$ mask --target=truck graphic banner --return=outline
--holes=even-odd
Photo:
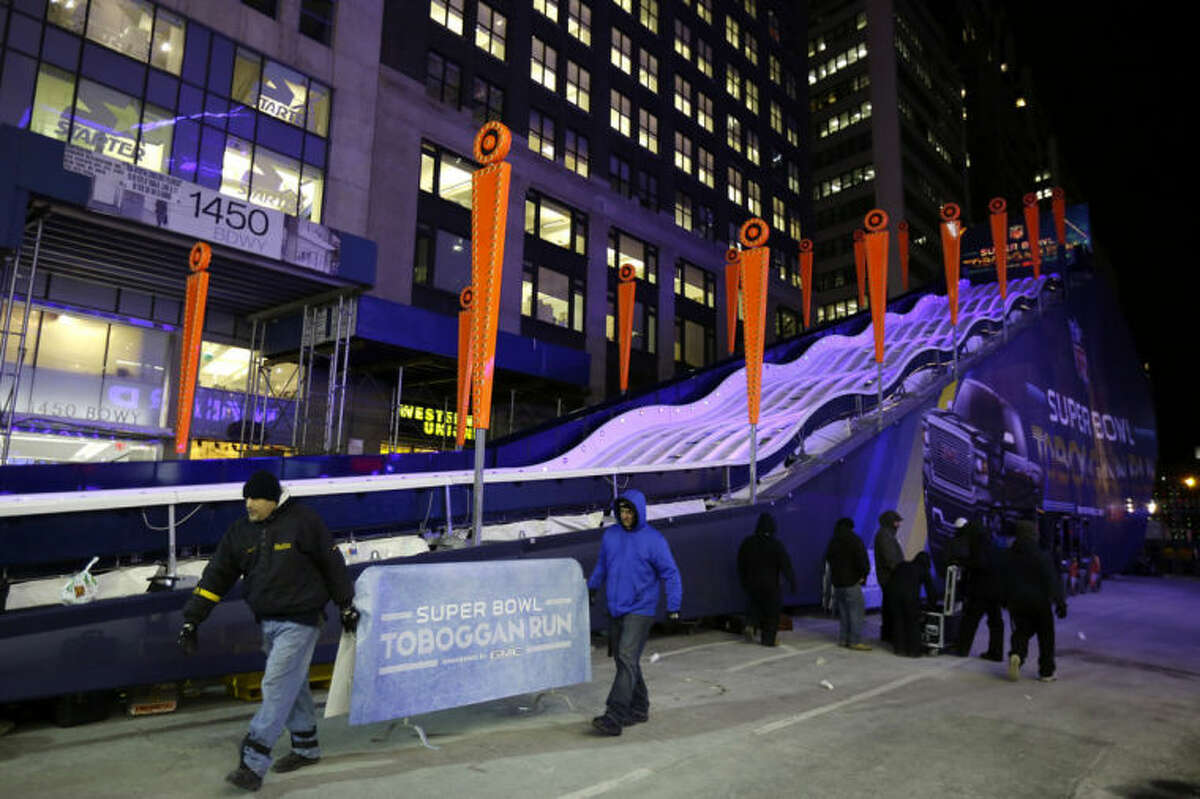
[[[356,581],[356,606],[361,610],[350,704],[350,724],[360,724],[393,719],[591,680],[588,599],[580,565],[573,559],[536,560],[421,564],[368,567]]]

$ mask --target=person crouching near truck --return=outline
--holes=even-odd
[[[865,605],[862,590],[870,571],[870,564],[864,543],[855,532],[853,520],[849,518],[841,518],[835,524],[834,533],[825,553],[825,559],[829,565],[835,605],[839,620],[838,645],[857,651],[870,651],[872,647],[862,642],[862,630],[864,625]]]
[[[620,736],[622,727],[648,721],[649,697],[640,666],[640,659],[658,608],[659,583],[665,584],[669,620],[678,620],[682,599],[682,582],[668,543],[659,531],[647,524],[645,499],[641,492],[630,489],[614,501],[614,513],[618,522],[605,530],[598,559],[588,582],[589,591],[593,594],[603,584],[610,618],[609,639],[616,666],[614,681],[606,702],[606,713],[592,719],[592,726],[602,734]]]
[[[226,781],[244,790],[257,791],[272,761],[271,750],[285,726],[291,732],[291,751],[274,764],[275,772],[286,772],[317,763],[320,757],[314,704],[308,683],[310,666],[324,618],[324,606],[332,599],[339,608],[343,630],[354,632],[359,615],[353,604],[354,591],[343,558],[318,514],[285,495],[276,476],[262,469],[250,476],[243,488],[247,516],[234,522],[223,536],[183,611],[184,623],[178,637],[179,646],[190,656],[198,647],[198,627],[239,578],[243,577],[245,598],[260,625],[267,660],[261,683],[262,703],[242,741],[238,766],[226,776]]]

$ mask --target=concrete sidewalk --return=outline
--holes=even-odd
[[[1015,685],[1006,679],[1004,665],[966,657],[897,658],[883,648],[860,654],[834,646],[836,622],[823,616],[800,617],[772,650],[717,631],[651,638],[643,663],[652,701],[651,720],[611,739],[593,734],[587,721],[602,709],[614,669],[602,650],[594,650],[594,681],[587,684],[419,717],[431,749],[401,723],[348,727],[345,718],[321,722],[322,763],[287,775],[269,774],[258,796],[576,797],[636,795],[640,797],[1055,797],[1200,797],[1200,580],[1120,577],[1106,582],[1102,593],[1072,598],[1069,618],[1058,623],[1058,683],[1038,683],[1033,662]],[[74,728],[25,725],[0,739],[0,763],[6,795],[47,797],[232,796],[243,793],[223,783],[255,705],[212,694],[188,701],[173,715],[111,720]],[[286,734],[275,751],[287,751]],[[982,624],[975,652],[983,649]],[[877,633],[877,615],[867,625]]]

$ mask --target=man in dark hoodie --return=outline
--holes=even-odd
[[[285,726],[291,732],[291,751],[273,765],[275,772],[288,772],[320,760],[314,703],[308,686],[308,672],[324,618],[324,607],[331,599],[339,606],[342,626],[347,631],[355,630],[359,615],[352,603],[354,592],[342,555],[333,543],[329,532],[315,512],[287,497],[274,474],[261,470],[254,473],[243,487],[247,516],[234,522],[223,537],[183,610],[184,623],[177,642],[188,655],[198,647],[198,627],[241,576],[245,598],[261,627],[266,663],[261,684],[262,702],[241,744],[239,764],[225,779],[239,788],[256,791],[272,762],[271,749]]]
[[[1056,680],[1055,645],[1055,623],[1051,608],[1053,603],[1055,616],[1063,620],[1067,615],[1067,606],[1057,572],[1049,554],[1039,549],[1035,525],[1028,521],[1016,521],[1011,529],[1015,536],[1007,571],[1007,601],[1012,629],[1008,676],[1014,681],[1018,680],[1020,669],[1027,657],[1030,637],[1037,635],[1039,651],[1039,680],[1045,682]]]
[[[969,521],[960,528],[955,540],[955,559],[964,570],[963,578],[964,608],[956,651],[959,656],[969,656],[979,622],[986,614],[988,631],[988,648],[980,657],[997,662],[1003,661],[1003,639],[1004,629],[1001,606],[1004,593],[1002,579],[1002,554],[992,543],[990,532],[977,521]]]
[[[776,646],[776,635],[779,625],[781,609],[780,576],[786,578],[793,593],[795,590],[795,576],[790,558],[783,544],[776,537],[776,522],[770,513],[761,513],[758,519],[755,533],[745,538],[738,551],[738,569],[740,581],[750,598],[748,629],[759,627],[762,645],[772,647]]]
[[[893,647],[895,654],[910,657],[919,657],[923,654],[921,636],[921,591],[923,587],[927,603],[935,603],[938,593],[931,572],[931,561],[928,553],[922,550],[910,561],[902,561],[891,573],[889,581],[890,601],[884,611],[890,615]]]
[[[890,577],[895,568],[904,561],[904,555],[896,534],[903,518],[894,510],[887,510],[879,516],[879,526],[873,541],[877,581],[883,593],[883,606],[881,614],[881,641],[892,641],[891,617],[890,604],[895,601],[894,592],[889,590]]]
[[[645,499],[641,492],[629,489],[614,502],[614,512],[618,522],[605,530],[598,559],[588,582],[589,590],[594,591],[604,585],[610,619],[610,641],[617,671],[606,704],[606,713],[591,720],[594,728],[607,735],[621,735],[622,727],[648,721],[649,699],[640,666],[640,659],[658,608],[659,584],[665,585],[669,619],[678,619],[682,600],[682,582],[668,543],[659,531],[647,524]]]
[[[870,571],[870,565],[865,546],[854,530],[854,522],[849,518],[841,518],[835,524],[834,533],[825,553],[825,559],[829,564],[834,596],[834,602],[839,618],[838,645],[858,651],[870,651],[872,647],[862,642],[862,630],[864,619],[864,602],[862,590]]]

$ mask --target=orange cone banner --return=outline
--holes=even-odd
[[[770,231],[766,222],[758,218],[752,218],[743,223],[739,231],[739,241],[748,249],[741,252],[742,279],[745,302],[744,339],[749,424],[758,424],[761,397],[761,382],[764,346],[766,309],[769,274],[770,249],[765,246]]]
[[[1035,278],[1040,278],[1041,261],[1038,200],[1035,193],[1027,193],[1023,198],[1023,207],[1027,239],[1031,250],[1031,260]]]
[[[208,267],[211,260],[211,248],[207,243],[197,242],[189,253],[189,267],[192,272],[187,279],[181,352],[177,410],[175,450],[177,454],[184,454],[187,450],[193,411],[195,386],[198,372],[209,281]]]
[[[811,324],[812,279],[813,263],[813,242],[809,239],[801,239],[799,246],[799,258],[802,287],[802,309],[805,329],[809,328]]]
[[[960,209],[956,203],[947,203],[941,207],[941,234],[947,294],[952,325],[957,325],[961,237],[964,229],[959,221]]]
[[[475,138],[474,149],[475,159],[485,166],[472,174],[472,285],[474,297],[471,319],[471,341],[473,363],[472,400],[475,428],[487,430],[490,424],[499,307],[511,169],[511,165],[503,161],[511,146],[511,132],[502,124],[493,120],[482,127]]]
[[[866,256],[864,246],[864,230],[856,229],[853,233],[855,263],[858,292],[858,302],[860,311],[866,303]]]
[[[864,246],[869,273],[870,285],[871,312],[874,334],[875,356],[876,362],[882,364],[884,356],[884,329],[887,299],[887,279],[889,234],[887,229],[888,219],[887,213],[880,209],[874,209],[865,216],[866,233]]]
[[[727,347],[730,355],[735,352],[737,327],[740,279],[740,253],[737,249],[729,248],[725,256],[725,268]]]
[[[462,448],[466,442],[472,385],[473,363],[471,341],[471,310],[473,302],[473,288],[467,285],[460,294],[460,304],[461,308],[458,318],[458,347],[456,397],[457,424],[456,429],[456,448]]]
[[[619,286],[618,284],[619,366],[620,392],[625,393],[628,388],[628,383],[634,316],[636,288],[636,271],[632,264],[625,263],[618,269]]]
[[[1061,187],[1055,187],[1052,191],[1052,206],[1056,235],[1062,256],[1065,257],[1066,237],[1066,216],[1065,193]]]
[[[1000,293],[1003,300],[1007,298],[1007,219],[1006,202],[1003,198],[997,197],[989,201],[990,222],[993,241],[995,262]]]
[[[898,233],[899,255],[901,267],[902,283],[902,291],[907,292],[909,289],[909,226],[907,222],[903,220],[897,224]]]

